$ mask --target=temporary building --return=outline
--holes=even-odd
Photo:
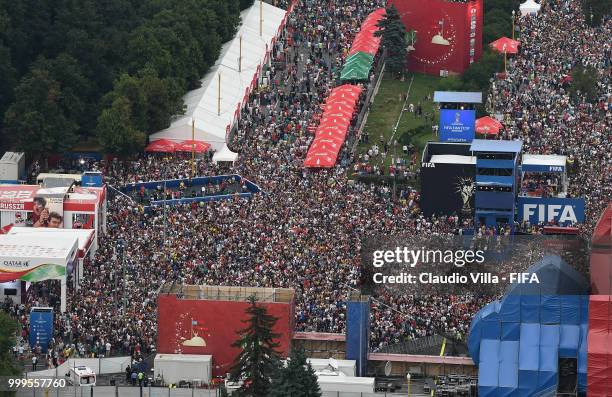
[[[541,7],[542,6],[533,0],[527,0],[519,6],[519,9],[521,13],[522,18],[523,17],[527,15],[538,14],[540,10]]]
[[[195,122],[195,140],[206,142],[216,151],[223,149],[228,131],[238,117],[240,110],[248,99],[248,95],[256,85],[263,66],[268,60],[269,55],[286,20],[286,11],[264,2],[258,2],[241,13],[242,24],[233,40],[223,45],[218,60],[201,81],[201,87],[186,94],[183,98],[186,108],[185,114],[176,117],[168,128],[150,135],[150,142],[163,138],[176,142],[192,139],[192,122]]]
[[[66,276],[71,272],[78,254],[79,243],[77,237],[71,234],[57,234],[52,237],[48,236],[44,238],[33,234],[21,235],[0,235],[0,282],[16,280],[35,282],[53,279],[61,279],[61,313],[66,311]]]
[[[479,397],[555,395],[560,381],[559,367],[562,360],[574,360],[576,364],[576,385],[579,392],[584,392],[586,388],[587,350],[587,333],[589,310],[588,282],[577,272],[557,256],[548,256],[526,271],[539,277],[539,283],[515,284],[501,300],[494,301],[481,309],[473,319],[468,340],[468,348],[473,361],[479,366]]]

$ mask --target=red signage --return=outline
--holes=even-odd
[[[472,0],[465,2],[453,2],[442,0],[389,0],[388,4],[393,4],[398,11],[407,31],[416,30],[414,49],[409,52],[408,68],[412,71],[437,75],[448,73],[463,73],[471,64],[481,58],[482,51],[483,13],[483,0]]]
[[[239,338],[237,332],[246,327],[243,322],[246,318],[245,311],[249,306],[250,302],[232,301],[191,300],[177,299],[175,295],[161,295],[158,299],[158,353],[204,354],[213,356],[213,376],[224,376],[230,369],[235,358],[241,350],[230,346]],[[293,330],[293,308],[291,303],[269,303],[263,302],[259,304],[266,307],[268,313],[278,318],[274,331],[282,336],[279,339],[280,346],[279,350],[283,356],[288,356]]]

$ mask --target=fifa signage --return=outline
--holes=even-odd
[[[526,221],[532,224],[558,224],[563,226],[567,226],[584,222],[585,204],[584,199],[580,198],[575,199],[563,198],[541,198],[519,197],[517,202],[518,206],[518,220],[522,222]]]
[[[475,110],[454,110],[444,109],[440,111],[440,142],[470,142],[474,139],[475,133]]]

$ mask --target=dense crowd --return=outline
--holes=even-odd
[[[417,235],[454,235],[471,226],[454,217],[424,217],[419,211],[417,191],[405,188],[394,201],[390,188],[359,183],[345,177],[353,169],[349,152],[345,147],[338,167],[314,172],[303,168],[303,159],[313,137],[307,130],[331,88],[351,42],[365,16],[383,3],[379,0],[301,0],[289,18],[286,32],[274,48],[273,58],[285,57],[286,63],[271,66],[271,86],[254,92],[242,113],[237,132],[231,136],[230,148],[241,155],[230,169],[213,164],[208,156],[197,161],[197,175],[213,175],[231,170],[255,182],[265,191],[248,200],[240,199],[157,208],[145,213],[139,203],[117,193],[109,196],[108,234],[102,236],[96,257],[86,264],[82,288],[70,293],[68,313],[57,316],[55,346],[64,354],[92,355],[120,353],[143,355],[156,349],[156,296],[165,283],[290,287],[296,290],[296,327],[297,331],[344,332],[346,317],[346,302],[352,290],[360,288],[360,244],[365,237],[407,233]],[[541,17],[521,21],[522,52],[510,63],[508,79],[494,83],[496,108],[510,118],[504,137],[510,139],[521,137],[531,152],[566,154],[577,162],[577,171],[570,182],[574,194],[588,197],[588,219],[595,219],[604,202],[610,201],[612,188],[609,96],[597,105],[571,103],[558,77],[580,61],[598,67],[602,94],[609,93],[610,20],[598,29],[587,28],[580,14],[578,0],[547,2]],[[371,346],[376,349],[408,339],[440,332],[464,338],[474,313],[486,303],[486,297],[433,295],[421,298],[391,294],[383,290],[376,294],[372,307]],[[145,156],[130,162],[114,161],[100,165],[108,182],[119,186],[130,182],[190,177],[191,165],[189,158]],[[477,230],[478,237],[508,234],[510,230],[490,230],[484,227]],[[30,293],[30,305],[39,297]],[[351,127],[351,139],[359,139]]]
[[[540,16],[524,18],[519,25],[521,46],[519,55],[510,59],[506,79],[495,81],[489,96],[489,106],[504,116],[506,128],[501,135],[502,139],[523,139],[525,152],[537,154],[559,154],[568,156],[573,169],[569,176],[570,197],[586,197],[587,206],[585,230],[591,231],[603,209],[612,199],[612,102],[611,91],[612,21],[608,16],[600,27],[592,28],[585,23],[580,0],[560,0],[544,3]],[[578,65],[593,67],[596,71],[599,97],[596,103],[588,103],[583,93],[577,100],[571,99],[567,78]]]

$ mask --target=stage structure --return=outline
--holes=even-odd
[[[405,26],[407,31],[416,30],[416,41],[408,44],[415,49],[409,51],[408,68],[412,71],[425,73],[440,76],[463,73],[471,64],[480,59],[482,52],[483,16],[484,12],[483,0],[452,1],[440,0],[389,0],[388,4],[396,7]]]
[[[257,288],[197,285],[173,285],[162,288],[158,300],[158,341],[157,352],[163,354],[212,355],[212,376],[225,376],[229,371],[234,360],[241,350],[231,346],[239,337],[238,332],[247,325],[242,321],[247,319],[245,311],[250,305],[247,298],[256,296],[258,304],[265,306],[268,312],[278,319],[274,331],[279,334],[280,352],[283,357],[288,356],[294,328],[294,290],[278,288]]]
[[[475,224],[491,226],[504,225],[514,225],[516,199],[517,195],[517,179],[519,157],[522,149],[522,141],[473,140],[470,149],[476,158],[475,203]]]

